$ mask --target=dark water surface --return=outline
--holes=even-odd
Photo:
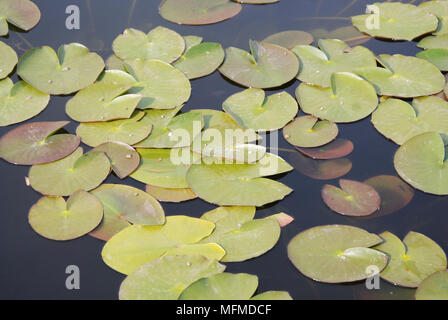
[[[209,26],[183,26],[164,21],[157,13],[158,0],[93,0],[89,1],[63,0],[34,0],[43,13],[39,25],[28,33],[11,32],[8,38],[2,40],[14,47],[20,55],[31,46],[49,45],[55,48],[64,43],[80,42],[107,58],[111,53],[112,40],[128,26],[145,31],[160,25],[173,29],[183,35],[193,34],[203,36],[204,40],[221,42],[224,47],[233,46],[248,49],[248,39],[261,40],[273,33],[290,29],[312,30],[316,28],[334,29],[350,23],[348,19],[317,19],[312,17],[346,17],[364,12],[367,1],[337,0],[282,0],[278,3],[264,6],[245,5],[241,13],[228,21]],[[42,196],[24,184],[29,168],[24,166],[14,166],[0,160],[1,186],[0,219],[0,299],[117,299],[119,286],[124,277],[106,266],[102,261],[100,254],[104,242],[87,236],[68,242],[49,241],[34,233],[27,222],[28,209]],[[413,290],[396,288],[382,281],[380,291],[367,291],[363,282],[349,285],[331,285],[314,282],[299,273],[288,260],[286,246],[294,235],[311,227],[328,224],[345,224],[361,227],[371,232],[379,233],[388,230],[401,237],[411,230],[423,233],[438,243],[448,253],[447,214],[448,198],[427,195],[417,191],[410,205],[394,214],[370,219],[347,218],[330,211],[321,200],[320,191],[325,183],[337,184],[337,180],[331,181],[312,180],[295,170],[278,179],[295,190],[282,201],[257,211],[258,218],[282,211],[294,216],[295,221],[282,230],[281,238],[273,250],[258,258],[245,262],[227,264],[227,272],[244,272],[259,275],[259,292],[270,290],[288,290],[294,299],[343,299],[412,298]],[[361,181],[380,174],[394,174],[393,155],[398,146],[384,138],[375,130],[368,118],[352,124],[339,125],[340,137],[351,139],[356,147],[349,157],[354,168],[344,177]],[[242,90],[216,72],[210,76],[192,81],[192,96],[182,111],[196,108],[211,108],[220,110],[222,102],[230,95]],[[162,204],[167,215],[182,214],[197,217],[215,207],[199,199],[181,204]],[[414,43],[399,43],[371,40],[363,45],[377,53],[397,53],[415,55],[418,51]],[[70,120],[64,111],[68,97],[52,96],[49,106],[38,116],[30,121],[46,121]],[[65,8],[71,4],[79,5],[81,12],[81,29],[72,31],[65,28]],[[73,264],[79,266],[81,273],[81,290],[70,290],[65,289],[65,267]],[[293,153],[281,151],[280,155],[293,165]],[[123,182],[143,189],[144,185],[129,178]],[[284,89],[293,94],[298,84],[297,80]],[[111,175],[106,183],[122,183],[119,179]],[[65,128],[73,134],[77,124],[73,122]],[[292,149],[281,137],[279,147]],[[12,128],[0,128],[1,136]]]

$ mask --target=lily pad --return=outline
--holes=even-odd
[[[189,35],[191,36],[185,36],[183,37],[185,42],[185,52],[187,51],[194,46],[199,45],[201,42],[202,44],[203,39],[202,37],[193,35]]]
[[[142,95],[142,99],[137,108],[145,109],[149,108],[160,109],[171,109],[180,106],[189,99],[191,92],[191,86],[189,81],[182,72],[167,63],[157,60],[150,60],[144,61],[140,60],[136,60],[126,64],[126,68],[140,83],[129,91],[129,93]]]
[[[100,222],[103,216],[103,208],[101,202],[94,196],[83,190],[79,190],[70,197],[66,203],[63,197],[43,197],[32,207],[29,213],[28,219],[31,226],[37,233],[44,237],[49,239],[62,241],[74,239],[82,236],[86,234],[96,227]]]
[[[68,196],[80,189],[87,191],[94,189],[102,183],[110,173],[110,164],[109,160],[105,154],[101,152],[90,152],[83,155],[83,149],[80,147],[70,155],[62,159],[49,163],[36,165],[32,166],[29,172],[29,181],[33,189],[45,195],[56,196]]]
[[[179,256],[164,256],[156,260],[150,262],[144,265],[128,276],[122,283],[120,287],[119,296],[119,300],[176,300],[187,287],[199,279],[223,272],[226,267],[215,260],[209,259],[199,255],[181,255]]]
[[[421,282],[415,294],[415,300],[448,300],[448,270],[444,270],[435,273],[431,275]]]
[[[235,94],[226,99],[223,104],[224,111],[231,115],[241,126],[258,131],[271,131],[279,129],[283,127],[294,118],[298,111],[298,105],[294,98],[286,92],[277,93],[266,97],[265,92],[261,89],[250,88]]]
[[[273,34],[265,38],[263,42],[277,45],[281,46],[290,50],[296,46],[301,45],[307,45],[311,44],[314,40],[313,36],[309,33],[304,31],[296,30],[289,30]]]
[[[294,265],[301,273],[310,278],[317,281],[329,283],[337,283],[352,282],[365,279],[372,275],[365,271],[370,266],[376,266],[379,270],[383,270],[386,266],[388,261],[387,255],[379,251],[369,248],[382,242],[381,238],[362,229],[350,226],[338,225],[328,225],[311,228],[300,233],[292,239],[288,246],[288,257]]]
[[[378,38],[385,38],[395,40],[406,40],[410,41],[422,35],[435,31],[438,26],[438,19],[433,15],[424,9],[415,6],[411,4],[406,4],[398,2],[384,2],[366,6],[370,13],[362,15],[355,16],[351,19],[354,26],[362,32]],[[375,20],[378,20],[378,25],[374,25]]]
[[[298,46],[294,47],[292,51],[298,56],[301,63],[301,67],[297,77],[301,81],[306,83],[323,87],[331,87],[331,77],[334,72],[354,72],[357,68],[364,67],[376,67],[375,55],[367,48],[360,46],[351,48],[343,41],[335,39],[320,39],[318,43],[320,50],[315,47],[307,45]]]
[[[21,122],[29,119],[35,116],[45,109],[50,99],[50,95],[37,90],[25,82],[24,81],[20,81],[14,84],[10,78],[6,78],[0,81],[0,126],[5,126]]]
[[[394,165],[397,172],[401,178],[415,188],[427,193],[442,195],[448,195],[448,169],[447,162],[445,158],[445,144],[443,138],[437,133],[433,132],[429,132],[417,136],[407,141],[397,151],[394,158]]]
[[[448,49],[430,49],[417,53],[417,57],[421,59],[423,59],[435,65],[439,70],[444,71],[448,71]]]
[[[309,31],[315,38],[320,39],[339,39],[345,42],[350,46],[354,46],[362,44],[370,40],[372,38],[362,33],[352,25],[348,25],[334,29],[329,31],[323,28],[320,28]]]
[[[281,228],[282,228],[288,225],[294,221],[294,218],[289,215],[285,213],[282,212],[280,213],[272,215],[267,218],[272,218],[276,220],[279,224]]]
[[[101,76],[97,82],[83,89],[67,102],[66,107],[66,113],[74,120],[80,122],[92,122],[114,120],[132,117],[131,116],[142,97],[136,94],[123,94],[137,83],[133,77],[123,71],[115,70],[107,70]]]
[[[196,243],[212,232],[215,226],[214,224],[205,220],[183,216],[168,216],[163,226],[142,226],[136,225],[128,227],[115,235],[107,242],[102,251],[102,256],[105,263],[110,267],[115,270],[125,274],[129,274],[148,262],[155,260],[164,255],[182,255],[189,254],[193,251],[208,258],[219,260],[224,256],[225,252],[222,248],[215,243],[211,243],[206,245]]]
[[[88,48],[78,43],[73,43],[59,47],[57,55],[53,49],[47,46],[39,47],[31,49],[21,56],[18,63],[17,72],[20,77],[32,86],[39,90],[47,93],[56,95],[69,94],[75,92],[88,86],[94,82],[105,67],[104,61],[98,54],[90,52]]]
[[[219,273],[206,278],[203,278],[193,283],[183,291],[178,300],[249,300],[255,292],[258,286],[258,278],[257,276],[244,273],[235,274],[223,272],[225,273]]]
[[[245,87],[258,88],[269,88],[278,87],[292,80],[297,74],[299,70],[299,62],[294,53],[282,47],[275,45],[251,40],[249,41],[251,53],[245,51],[234,47],[230,47],[226,49],[226,57],[223,64],[219,69],[222,74],[229,79]]]
[[[412,105],[404,101],[397,99],[388,99],[381,103],[376,111],[372,115],[372,122],[377,130],[386,137],[401,145],[413,137],[423,133],[433,131],[448,134],[448,102],[436,97],[422,97],[413,100]]]
[[[296,91],[296,96],[303,111],[319,118],[339,123],[353,122],[365,118],[374,111],[378,103],[378,98],[375,89],[371,84],[359,77],[351,73],[339,72],[332,74],[331,88],[324,88],[308,85],[304,83],[300,84]]]
[[[402,54],[391,55],[383,54],[378,57],[378,60],[385,68],[376,67],[372,68],[359,68],[356,73],[374,85],[379,95],[388,96],[392,96],[408,98],[435,94],[443,90],[445,79],[439,70],[431,63],[425,60],[414,57],[401,55]]]
[[[448,33],[448,20],[447,22],[448,16],[448,4],[444,1],[426,1],[421,3],[420,3],[418,7],[423,9],[436,16],[439,20],[438,28],[437,29],[433,34],[439,35]]]
[[[10,131],[0,139],[0,157],[9,162],[15,164],[28,165],[41,164],[55,161],[63,158],[69,155],[79,146],[80,140],[77,136],[69,134],[56,134],[54,133],[69,123],[68,121],[60,121],[58,122],[35,122],[22,125]]]
[[[2,58],[0,62],[0,79],[2,79],[6,77],[12,72],[16,65],[18,61],[18,58],[16,53],[13,48],[12,48],[6,44],[4,42],[0,41],[0,54]],[[1,8],[0,11],[1,13]]]
[[[107,142],[92,149],[94,151],[104,152],[109,159],[111,164],[111,167],[115,174],[121,179],[123,179],[128,176],[137,169],[140,163],[140,157],[138,153],[130,146],[124,143],[120,142]]]
[[[196,112],[201,114],[203,118],[204,124],[204,129],[214,128],[223,131],[226,129],[243,129],[243,127],[233,118],[227,113],[221,111],[210,109],[195,109],[190,112]]]
[[[33,28],[39,21],[41,17],[41,14],[38,6],[31,1],[27,0],[3,0],[0,4],[0,36],[6,36],[8,33],[8,27],[7,22],[23,30],[27,31]]]
[[[267,301],[274,300],[293,300],[289,293],[285,291],[268,291],[257,295],[251,298],[250,300],[263,300]]]
[[[420,41],[417,45],[419,47],[425,49],[448,49],[448,34],[442,34],[444,35],[430,36],[426,37]]]
[[[357,181],[341,179],[339,182],[341,189],[331,185],[325,185],[322,190],[322,197],[326,205],[332,210],[343,215],[352,216],[367,216],[379,210],[381,201],[380,196],[374,188],[366,184]]]
[[[434,241],[419,233],[410,231],[406,236],[402,243],[400,239],[390,232],[383,232],[380,236],[386,241],[374,248],[388,254],[390,258],[388,266],[380,273],[381,278],[396,285],[413,288],[417,288],[423,280],[430,275],[438,271],[446,269],[447,265],[447,259],[444,252]]]
[[[353,143],[349,140],[341,138],[337,138],[337,139],[323,146],[314,148],[295,148],[303,154],[313,159],[319,159],[324,160],[335,159],[344,157],[348,155],[353,151],[354,147]]]
[[[313,116],[302,116],[296,118],[290,123],[283,128],[283,135],[286,141],[294,146],[306,148],[317,147],[327,144],[336,138],[339,131],[337,125],[331,121],[325,120],[319,121],[319,119]]]
[[[125,143],[131,145],[138,143],[148,137],[152,129],[152,125],[141,121],[145,114],[142,110],[141,112],[135,112],[133,116],[129,119],[112,120],[112,121],[103,122],[81,123],[76,130],[77,135],[81,138],[82,142],[92,147],[96,147],[104,143],[113,141]]]
[[[155,59],[170,63],[178,59],[184,51],[185,47],[185,41],[178,33],[170,29],[158,25],[147,34],[139,30],[131,28],[126,30],[113,41],[113,50],[116,56],[125,61],[131,61],[136,59],[147,60]]]
[[[163,0],[159,7],[159,12],[162,17],[167,20],[178,24],[195,25],[201,25],[217,23],[228,19],[238,14],[243,7],[239,4],[229,0],[184,0],[180,1],[174,0]]]
[[[158,200],[164,202],[176,202],[174,203],[182,202],[190,200],[197,198],[190,188],[166,188],[148,185],[146,185],[146,192],[150,194]]]

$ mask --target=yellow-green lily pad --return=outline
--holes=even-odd
[[[310,32],[315,38],[320,39],[339,39],[345,42],[350,46],[354,46],[362,44],[370,40],[372,38],[362,33],[352,25],[348,25],[341,27],[337,28],[330,31],[324,28],[319,28],[311,30]]]
[[[438,49],[430,49],[417,53],[417,57],[421,59],[423,59],[435,65],[439,70],[444,71],[448,71],[448,49],[445,49],[442,48]]]
[[[6,36],[8,33],[8,22],[13,25],[25,31],[27,31],[33,28],[40,21],[41,15],[40,11],[38,7],[34,2],[27,0],[4,0],[0,2],[0,36]]]
[[[431,275],[421,282],[415,294],[415,300],[448,300],[448,270],[444,270],[435,273]]]
[[[444,35],[430,36],[426,37],[420,41],[417,45],[419,47],[425,49],[448,49],[448,34],[442,34]]]
[[[262,42],[278,45],[286,48],[290,50],[296,46],[301,45],[307,45],[311,44],[314,40],[313,36],[309,33],[304,31],[296,30],[288,30],[273,34],[265,38]]]
[[[158,200],[162,202],[173,202],[177,203],[186,201],[191,200],[197,198],[197,195],[194,194],[190,188],[166,188],[154,186],[148,184],[146,187],[146,192],[150,194]]]
[[[448,2],[447,4],[444,0],[442,1],[437,0],[433,1],[425,1],[421,3],[420,3],[418,7],[423,9],[436,16],[439,20],[438,27],[436,31],[432,33],[438,35],[446,34],[448,31]]]
[[[238,122],[227,113],[221,111],[210,109],[195,109],[190,112],[196,112],[201,114],[203,118],[204,124],[204,129],[214,128],[223,131],[226,129],[244,129]]]
[[[286,141],[294,146],[306,148],[318,147],[329,143],[337,137],[339,131],[337,125],[331,121],[325,120],[319,121],[318,117],[310,116],[303,116],[295,118],[295,119],[283,128],[283,135]]]
[[[293,300],[289,293],[286,291],[267,291],[252,297],[250,300],[262,300],[266,301],[281,300]]]
[[[2,79],[6,77],[12,72],[16,65],[18,61],[18,58],[16,53],[13,48],[12,48],[6,44],[4,42],[0,41],[0,55],[2,58],[0,62],[0,79]],[[0,13],[1,15],[1,10]]]
[[[114,54],[112,54],[106,59],[105,63],[108,70],[115,70],[126,71],[124,61],[118,57]]]

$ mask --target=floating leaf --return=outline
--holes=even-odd
[[[348,26],[343,26],[330,31],[322,28],[315,29],[309,32],[316,38],[319,39],[339,39],[347,43],[348,45],[353,46],[359,45],[368,41],[372,38],[362,33],[357,29],[351,25]]]
[[[115,70],[126,71],[124,63],[124,61],[122,60],[114,54],[113,54],[107,58],[106,62],[106,66],[108,70]]]
[[[58,122],[35,122],[22,125],[10,131],[0,139],[0,157],[9,162],[15,164],[28,165],[41,164],[55,161],[63,158],[69,155],[79,146],[80,140],[77,136],[69,134],[56,134],[54,133],[69,123],[68,121],[60,121]]]
[[[279,129],[283,127],[294,118],[298,111],[298,105],[294,98],[286,92],[277,93],[267,97],[262,89],[250,88],[235,94],[226,99],[223,104],[223,109],[235,119],[241,126],[258,131],[271,131]]]
[[[100,222],[103,216],[103,208],[101,202],[94,196],[83,190],[79,190],[70,197],[67,202],[61,197],[42,197],[31,209],[28,217],[31,227],[39,234],[44,237],[49,239],[62,241],[74,239],[82,236],[86,234],[96,227]]]
[[[335,139],[339,131],[336,124],[327,120],[319,121],[319,119],[313,116],[303,116],[295,118],[295,119],[283,128],[283,136],[287,142],[295,146],[307,148],[314,147],[318,147],[326,144]]]
[[[263,293],[262,293],[255,296],[250,299],[251,300],[263,300],[267,301],[274,300],[293,300],[289,293],[285,291],[268,291]]]
[[[314,148],[295,148],[303,154],[313,159],[320,159],[324,160],[341,158],[347,156],[353,151],[354,147],[353,143],[349,140],[341,138],[337,138],[337,139],[323,146]]]
[[[448,49],[448,34],[442,34],[444,35],[430,36],[426,37],[420,41],[417,45],[419,47],[425,49]]]
[[[6,44],[4,42],[0,41],[0,55],[2,58],[0,62],[0,79],[2,79],[6,77],[12,72],[16,65],[18,61],[18,58],[16,53],[13,48],[12,48]],[[1,8],[0,11],[1,13]]]
[[[7,22],[23,30],[27,31],[33,28],[39,22],[41,15],[40,11],[37,5],[31,1],[27,0],[2,0],[0,3],[0,36],[4,36],[8,34],[8,29]]]
[[[396,40],[406,40],[410,41],[422,35],[435,31],[438,25],[438,21],[436,17],[423,9],[411,4],[405,4],[398,2],[384,2],[366,6],[371,13],[352,17],[352,24],[361,31],[374,37]]]
[[[374,88],[371,84],[359,77],[351,73],[340,72],[332,74],[332,84],[330,88],[324,88],[308,85],[304,83],[300,84],[296,91],[296,96],[303,111],[319,118],[329,120],[335,122],[353,122],[365,118],[374,111],[378,103],[377,95]]]
[[[49,95],[35,89],[24,81],[20,81],[14,84],[10,78],[6,78],[0,81],[0,126],[5,126],[21,122],[29,119],[40,113],[48,104],[50,97]]]
[[[285,213],[281,212],[282,213],[275,214],[271,216],[267,217],[270,218],[272,218],[276,220],[282,228],[288,225],[295,220],[294,219],[294,218],[289,215]]]
[[[448,300],[448,270],[444,270],[435,273],[431,275],[421,282],[415,294],[415,300]]]
[[[421,8],[438,17],[439,21],[437,30],[432,34],[444,34],[448,32],[447,22],[448,16],[448,4],[444,1],[427,1],[420,3],[418,7]]]
[[[195,109],[190,112],[196,112],[201,114],[203,118],[204,124],[204,129],[214,128],[223,131],[226,129],[244,129],[237,123],[235,119],[234,119],[228,114],[224,112],[211,109]]]
[[[406,236],[402,243],[400,239],[390,232],[383,232],[380,236],[386,241],[374,248],[388,254],[390,258],[388,266],[380,273],[381,278],[396,285],[407,287],[415,288],[427,277],[435,272],[446,269],[447,265],[447,259],[444,252],[434,241],[419,233],[410,231]]]
[[[318,43],[320,49],[307,45],[298,46],[294,47],[293,52],[298,56],[301,63],[301,68],[297,78],[303,82],[324,87],[331,87],[331,75],[336,72],[354,72],[357,68],[364,67],[376,67],[375,55],[367,48],[359,46],[351,48],[343,41],[335,39],[321,39]]]
[[[109,174],[110,170],[110,164],[106,155],[101,152],[90,152],[83,155],[83,149],[80,147],[70,155],[62,159],[49,163],[36,165],[32,166],[29,172],[29,177],[30,183],[33,189],[45,195],[58,196],[68,196],[80,189],[87,191],[94,189],[104,181]]]
[[[226,49],[226,57],[223,64],[218,70],[226,77],[242,86],[256,88],[269,88],[281,86],[294,78],[297,74],[299,70],[299,62],[294,53],[280,46],[270,44],[251,40],[250,42],[251,54],[245,51],[234,47],[230,47]]]
[[[372,275],[365,271],[370,266],[376,266],[379,270],[383,270],[387,264],[388,259],[386,255],[376,250],[369,248],[383,241],[381,238],[362,229],[350,226],[336,225],[326,225],[312,228],[300,233],[292,239],[288,246],[288,257],[297,269],[306,276],[317,281],[329,283],[337,283],[352,282],[365,279]]]
[[[131,94],[122,95],[137,83],[133,77],[123,71],[115,70],[107,70],[101,76],[97,82],[83,89],[67,102],[66,107],[66,113],[74,120],[80,122],[88,122],[105,121],[132,117],[131,116],[141,99],[141,95]]]
[[[435,65],[439,70],[444,71],[448,71],[448,49],[430,49],[420,52],[416,55],[418,58],[423,59]]]
[[[422,134],[410,139],[401,146],[396,153],[394,159],[394,165],[397,172],[401,178],[415,188],[428,193],[440,195],[448,195],[448,169],[447,162],[445,158],[445,144],[441,136],[438,133],[432,132]]]
[[[219,260],[224,256],[225,252],[222,248],[215,243],[206,244],[195,244],[199,241],[210,234],[216,225],[205,220],[183,216],[168,216],[164,226],[142,226],[136,225],[128,227],[115,235],[107,242],[103,249],[102,254],[103,260],[108,266],[121,273],[128,274],[134,271],[144,264],[157,259],[164,255],[182,255],[189,254],[193,251],[208,258]]]
[[[249,300],[255,292],[258,286],[258,278],[257,276],[244,273],[235,274],[223,272],[225,273],[219,273],[206,278],[203,278],[193,283],[183,291],[178,300]]]
[[[88,86],[94,82],[104,68],[104,61],[98,54],[90,52],[88,48],[78,43],[72,43],[60,47],[57,54],[53,49],[47,46],[39,47],[31,49],[21,56],[18,63],[17,72],[20,77],[28,83],[37,89],[44,92],[57,95],[73,93]]]
[[[166,188],[148,185],[146,185],[146,191],[158,200],[164,202],[182,202],[190,200],[197,198],[190,188]]]
[[[140,163],[140,157],[138,153],[130,146],[124,143],[120,142],[107,142],[92,149],[93,152],[97,151],[104,152],[109,159],[111,164],[111,167],[115,174],[122,180],[136,170]]]
[[[215,260],[211,260],[199,255],[181,255],[179,256],[164,256],[159,259],[150,262],[144,265],[131,274],[122,282],[119,293],[119,300],[173,300],[178,299],[184,289],[199,279],[223,272],[226,267]]]
[[[241,5],[229,0],[184,0],[180,1],[174,0],[163,0],[159,7],[159,12],[162,17],[167,20],[178,24],[197,25],[212,24],[226,20],[236,15],[241,11],[242,7]]]
[[[174,61],[180,57],[184,51],[185,47],[185,41],[179,34],[174,31],[164,27],[158,26],[150,31],[146,34],[139,30],[131,28],[126,30],[113,41],[113,50],[116,56],[121,59],[127,61],[131,61],[136,59],[147,60],[155,59],[170,63]]]
[[[301,45],[307,45],[311,44],[314,40],[313,36],[310,33],[298,30],[289,30],[273,34],[264,39],[263,42],[277,45],[281,46],[290,50],[296,46]]]
[[[381,201],[380,196],[374,188],[366,184],[357,181],[341,179],[339,180],[340,188],[330,185],[325,185],[322,190],[322,197],[326,205],[332,210],[343,215],[352,216],[367,216],[379,210]]]
[[[203,38],[199,36],[189,35],[191,36],[185,36],[183,37],[185,42],[185,52],[192,48],[193,47],[200,44],[203,40]]]

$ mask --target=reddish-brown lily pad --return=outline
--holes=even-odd
[[[341,138],[337,138],[337,139],[323,146],[314,148],[301,148],[297,147],[296,149],[305,155],[313,159],[320,159],[324,160],[335,159],[344,157],[348,155],[353,151],[354,147],[353,143],[349,140]]]

